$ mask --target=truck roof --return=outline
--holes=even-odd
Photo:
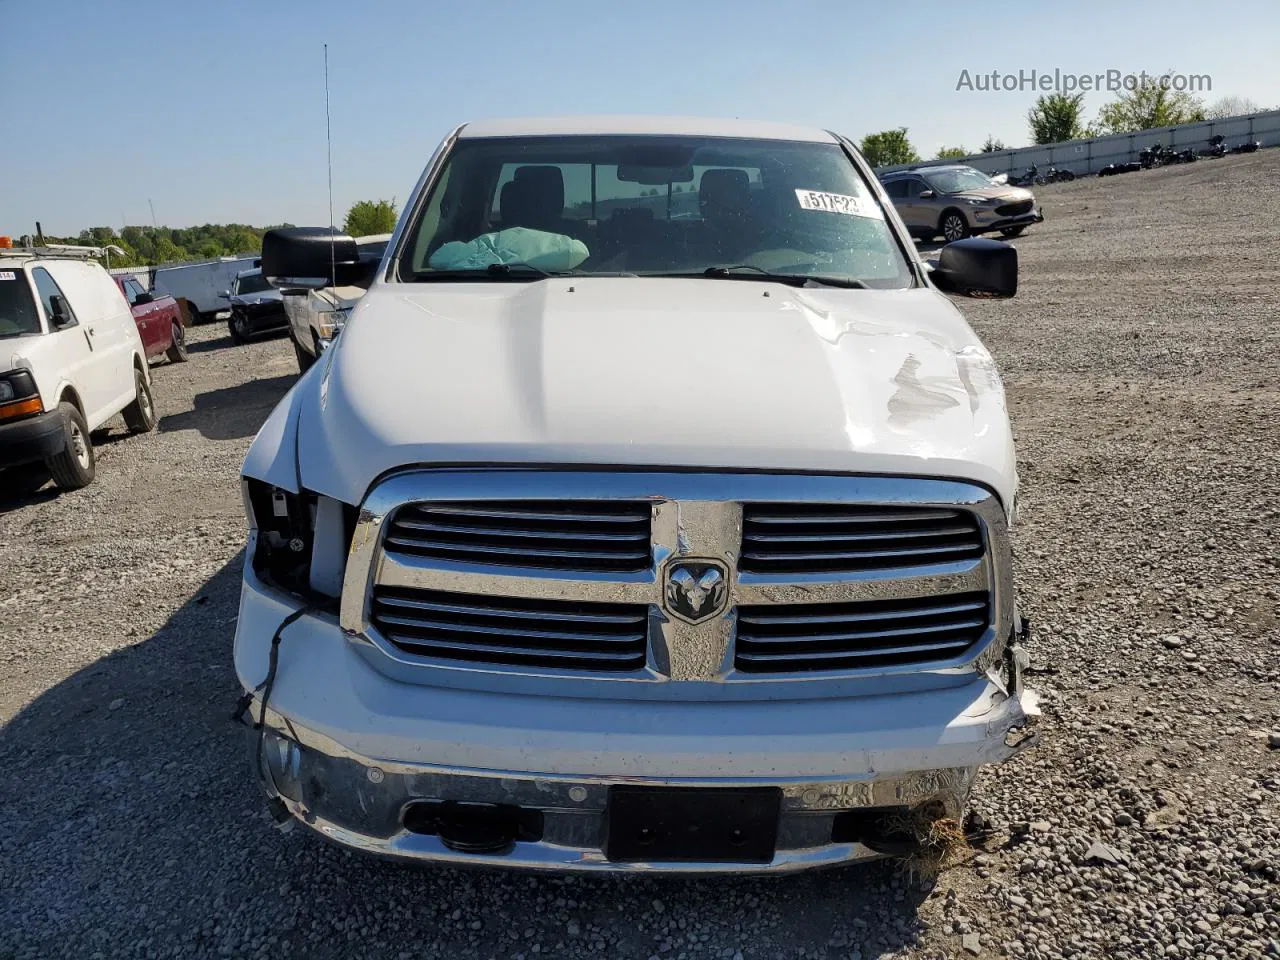
[[[833,134],[822,129],[752,120],[645,116],[565,116],[559,117],[497,119],[467,123],[460,128],[458,136],[465,139],[528,136],[604,135],[684,135],[832,143],[838,142]]]

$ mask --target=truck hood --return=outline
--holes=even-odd
[[[378,284],[360,300],[339,339],[301,383],[297,429],[299,479],[305,487],[349,503],[359,503],[378,476],[404,466],[439,464],[579,464],[872,473],[968,479],[989,486],[1009,505],[1016,486],[1015,462],[1002,388],[991,358],[950,301],[930,288],[886,291],[791,287],[757,280],[575,277],[524,283]]]

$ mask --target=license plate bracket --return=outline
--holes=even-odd
[[[781,790],[773,787],[749,788],[700,788],[611,786],[607,806],[605,854],[609,860],[624,862],[688,862],[767,863],[774,858],[781,805]]]

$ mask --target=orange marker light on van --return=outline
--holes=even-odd
[[[41,400],[38,396],[32,398],[20,400],[0,405],[0,420],[12,419],[45,412]]]

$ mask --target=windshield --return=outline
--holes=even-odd
[[[5,269],[0,263],[0,338],[13,337],[41,333],[39,320],[34,301],[26,276],[21,269]]]
[[[266,291],[270,289],[270,285],[262,274],[259,272],[253,274],[242,276],[237,278],[235,292],[242,295]]]
[[[765,273],[831,279],[880,287],[910,287],[913,275],[874,195],[839,144],[675,136],[582,136],[458,140],[407,237],[396,274],[405,282],[468,277],[534,280],[544,273],[583,275],[699,276],[717,268],[741,268],[732,275],[758,279]]]
[[[991,187],[994,183],[988,176],[973,168],[963,167],[924,173],[924,178],[936,192],[948,194]]]

